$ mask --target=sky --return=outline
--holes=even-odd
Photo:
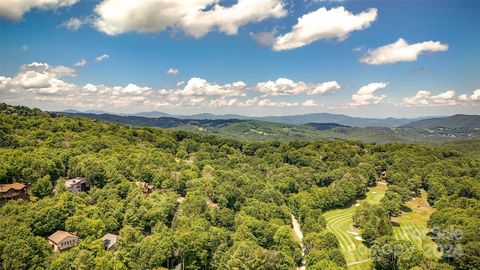
[[[211,113],[220,114],[232,113],[252,116],[297,114],[325,112],[367,117],[411,117],[458,114],[480,114],[480,1],[439,0],[435,1],[287,0],[36,0],[2,0],[0,4],[0,102],[37,107],[46,110],[101,110],[118,113],[133,113],[145,111],[158,111],[175,114]]]

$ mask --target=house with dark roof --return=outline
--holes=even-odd
[[[114,234],[107,233],[101,238],[104,243],[105,247],[106,250],[110,250],[112,251],[116,250],[116,244],[118,239],[118,235],[114,235]]]
[[[19,183],[13,183],[9,184],[0,184],[0,201],[5,201],[15,199],[23,198],[27,198],[27,188],[25,184]]]
[[[58,230],[47,238],[47,239],[52,246],[54,250],[54,251],[61,252],[77,245],[80,241],[80,239],[75,235],[64,231]]]

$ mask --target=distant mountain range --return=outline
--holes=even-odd
[[[459,114],[441,118],[432,118],[415,121],[401,126],[403,127],[410,128],[424,129],[431,128],[480,128],[480,115],[468,115]]]
[[[82,116],[87,117],[93,119],[138,126],[149,126],[163,128],[171,128],[181,126],[190,125],[202,127],[214,126],[217,127],[236,122],[242,121],[243,120],[233,119],[181,119],[173,117],[167,117],[151,118],[139,116],[129,115],[100,114],[90,113],[77,113],[70,111],[64,111],[63,114],[71,116]]]
[[[319,113],[285,116],[274,116],[252,117],[234,114],[228,114],[218,115],[207,113],[188,115],[174,115],[157,111],[134,113],[136,114],[118,114],[97,110],[93,110],[82,112],[74,110],[67,110],[62,112],[79,114],[80,113],[97,115],[104,114],[124,116],[132,116],[150,118],[168,118],[204,120],[228,120],[232,119],[241,120],[255,120],[293,125],[297,125],[311,123],[332,123],[354,127],[397,127],[405,125],[418,120],[426,119],[432,117],[422,117],[410,119],[406,118],[371,118],[353,117],[341,114]]]
[[[220,119],[215,115],[206,114],[196,115],[199,119],[185,119],[173,117],[166,117],[152,118],[134,115],[95,114],[96,110],[91,113],[79,113],[72,110],[60,113],[69,116],[79,116],[93,119],[138,126],[146,126],[186,130],[197,133],[208,134],[215,134],[227,137],[244,140],[258,140],[262,141],[275,140],[312,140],[339,139],[360,140],[367,143],[406,142],[412,143],[419,142],[437,143],[456,140],[480,138],[480,132],[471,127],[478,127],[478,116],[466,116],[458,115],[442,118],[435,118],[416,121],[401,127],[388,127],[402,122],[403,120],[394,118],[380,119],[359,118],[326,114],[314,114],[289,117],[261,117],[253,119],[232,119],[228,116],[221,116],[228,119]],[[385,123],[386,127],[358,127],[332,122],[311,122],[301,123],[308,120],[321,121],[325,119],[334,120],[344,123],[355,123],[362,122],[364,126],[370,123]],[[442,120],[451,124],[448,128],[430,128],[430,126],[445,126],[445,124],[424,124],[432,121],[436,123]],[[166,115],[158,112],[153,112],[145,115]],[[281,121],[299,123],[300,124],[281,123]],[[266,122],[262,119],[275,120]],[[206,119],[208,117],[216,119]],[[390,119],[391,123],[386,123]]]

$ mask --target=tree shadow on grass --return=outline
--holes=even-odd
[[[392,226],[395,227],[400,227],[400,223],[393,221],[391,221]]]

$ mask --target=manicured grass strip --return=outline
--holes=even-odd
[[[405,212],[400,216],[393,220],[400,225],[393,228],[393,232],[395,239],[407,240],[415,244],[419,250],[423,251],[425,256],[432,259],[436,259],[440,257],[441,253],[437,251],[436,245],[427,234],[431,231],[427,226],[427,223],[434,210],[428,203],[427,198],[427,193],[422,190],[420,196],[406,203],[406,206],[410,208],[411,212]]]
[[[353,222],[352,217],[357,207],[353,204],[351,207],[327,211],[324,215],[327,221],[327,229],[336,236],[340,244],[340,248],[348,264],[357,263],[349,266],[349,269],[369,269],[370,262],[368,261],[369,257],[369,250],[360,240],[355,239],[355,235],[350,232],[358,232],[352,225]],[[367,202],[373,204],[378,204],[383,197],[388,186],[379,183],[376,187],[370,188],[365,199],[356,202],[360,204]]]

